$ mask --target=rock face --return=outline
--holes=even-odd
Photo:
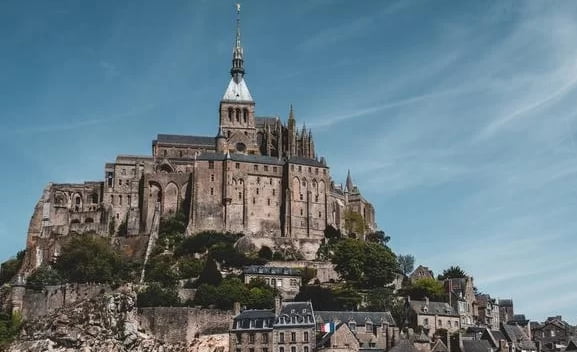
[[[73,306],[64,308],[50,315],[26,323],[18,339],[7,350],[13,352],[27,351],[34,352],[46,351],[67,352],[71,351],[92,352],[100,351],[117,352],[123,351],[196,352],[223,352],[228,350],[228,338],[226,334],[205,336],[194,340],[189,343],[167,344],[139,330],[138,325],[137,313],[135,304],[136,300],[133,292],[114,292],[89,300],[83,301]]]

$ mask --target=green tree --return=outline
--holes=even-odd
[[[54,269],[68,282],[76,282],[80,283],[89,282],[109,283],[122,281],[131,279],[125,275],[129,272],[126,269],[128,262],[116,252],[104,238],[94,235],[85,234],[71,238],[63,247],[61,254],[53,265]]]
[[[366,240],[370,242],[386,245],[390,240],[390,236],[386,235],[387,234],[383,231],[377,231],[369,233],[366,236]]]
[[[332,258],[332,263],[335,264],[335,270],[348,282],[367,288],[382,287],[392,282],[398,269],[395,254],[387,247],[379,244],[361,241],[353,239],[345,239],[338,242],[335,246]]]
[[[14,339],[17,336],[21,329],[23,321],[20,313],[16,312],[11,315],[0,313],[0,351],[3,351]]]
[[[312,305],[315,310],[324,310],[328,311],[335,310],[340,310],[341,308],[337,302],[334,294],[332,290],[328,288],[317,285],[303,285],[295,298],[295,301],[311,301]]]
[[[206,261],[205,265],[196,282],[198,284],[208,284],[213,286],[217,286],[221,283],[222,279],[222,275],[218,269],[215,261],[209,256]]]
[[[383,287],[381,288],[376,288],[369,291],[367,295],[367,305],[366,310],[371,311],[390,311],[393,305],[395,298],[395,296],[392,289],[388,287]]]
[[[397,259],[399,266],[400,270],[403,274],[407,275],[413,271],[414,269],[414,263],[415,259],[413,255],[408,254],[406,255],[398,255]]]
[[[438,279],[441,280],[451,279],[460,278],[466,278],[467,276],[466,272],[463,270],[457,265],[458,266],[452,266],[447,269],[444,270],[442,274],[438,276]]]
[[[354,234],[352,235],[360,236],[364,234],[368,228],[368,227],[362,215],[356,212],[350,210],[345,212],[345,229],[348,235]]]
[[[401,290],[401,295],[408,296],[412,299],[417,300],[423,300],[426,296],[432,301],[445,301],[446,297],[445,291],[444,287],[442,283],[432,278],[423,278],[417,280],[413,283],[406,287]]]
[[[201,284],[198,288],[195,294],[193,302],[195,305],[199,305],[203,307],[207,307],[211,305],[216,304],[217,292],[218,292],[216,287],[211,285],[205,284]]]
[[[25,255],[25,249],[17,253],[16,257],[8,260],[4,262],[0,265],[0,286],[4,284],[9,282],[17,273],[21,266]]]
[[[172,287],[168,288],[163,288],[157,283],[152,283],[145,289],[137,295],[137,305],[140,307],[176,307],[181,305],[176,289]]]
[[[314,268],[308,267],[306,267],[301,270],[301,274],[302,284],[305,285],[307,284],[313,279],[317,276],[317,270]]]
[[[180,279],[184,279],[198,277],[202,271],[205,265],[203,260],[195,258],[191,256],[186,256],[178,259],[178,270]]]
[[[62,284],[63,280],[60,274],[55,270],[51,267],[47,265],[43,265],[33,271],[27,279],[26,282],[26,287],[37,290],[41,290],[46,286],[53,285],[57,285]]]
[[[145,278],[147,282],[155,282],[159,283],[162,287],[172,287],[176,285],[179,278],[179,276],[175,269],[176,264],[174,256],[170,255],[165,255],[161,254],[150,258],[150,259],[146,267]]]
[[[224,309],[231,309],[235,302],[239,302],[244,305],[248,305],[249,294],[249,290],[245,284],[241,280],[237,278],[225,278],[219,286],[217,291],[216,300],[216,304],[219,308]]]

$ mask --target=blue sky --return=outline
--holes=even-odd
[[[336,182],[343,182],[348,167],[365,196],[376,205],[379,226],[393,237],[391,245],[398,253],[414,253],[418,264],[428,265],[437,273],[456,263],[472,274],[479,289],[500,298],[514,297],[516,310],[536,320],[559,313],[577,324],[577,255],[577,21],[577,2],[503,1],[245,1],[242,5],[242,30],[248,85],[257,103],[257,114],[287,116],[290,103],[294,104],[297,120],[313,128],[318,153],[326,156]],[[103,179],[103,165],[119,154],[150,154],[152,140],[157,133],[216,135],[218,102],[228,83],[234,27],[233,1],[76,1],[37,1],[3,0],[0,4],[0,148],[3,152],[0,195],[0,259],[6,259],[25,246],[26,229],[35,204],[47,182],[74,182]]]

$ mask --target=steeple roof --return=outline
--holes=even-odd
[[[346,181],[346,190],[350,192],[351,191],[352,191],[354,187],[351,175],[350,170],[348,170]]]
[[[223,101],[246,102],[254,102],[249,90],[244,79],[245,70],[244,69],[244,52],[241,44],[240,29],[240,4],[237,4],[237,21],[235,43],[233,48],[232,67],[230,71],[232,77],[222,99]]]

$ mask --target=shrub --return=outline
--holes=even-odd
[[[266,246],[262,246],[260,250],[258,252],[258,257],[263,259],[270,260],[273,258],[273,252],[270,247]]]
[[[22,264],[25,254],[25,250],[23,250],[18,252],[16,258],[9,259],[1,264],[0,269],[0,285],[7,283],[16,275]]]
[[[181,305],[180,298],[179,300],[178,294],[175,288],[162,288],[158,283],[153,283],[144,290],[138,294],[137,299],[137,303],[138,307],[176,307]]]
[[[197,281],[196,280],[197,284],[208,284],[214,286],[218,286],[222,280],[222,276],[220,272],[217,267],[216,262],[210,256],[206,261],[203,269]]]
[[[55,285],[62,284],[63,280],[60,274],[50,266],[43,265],[33,271],[26,281],[26,287],[31,289],[40,290],[49,285]]]

